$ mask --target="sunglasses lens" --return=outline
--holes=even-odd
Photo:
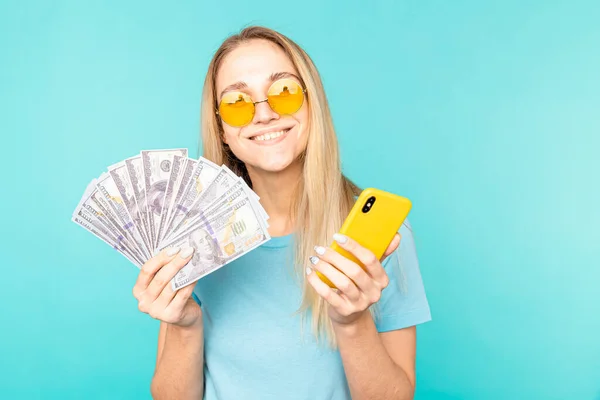
[[[267,96],[268,97],[268,101],[273,111],[281,115],[288,115],[293,114],[299,110],[303,103],[304,98],[304,94],[299,83],[292,79],[282,79],[273,83],[269,89]]]
[[[254,105],[250,97],[246,94],[239,92],[227,92],[223,97],[219,106],[219,114],[225,123],[231,126],[238,127],[243,126],[251,122],[254,116]]]

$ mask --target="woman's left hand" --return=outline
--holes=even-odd
[[[382,259],[378,260],[374,254],[349,237],[337,234],[333,236],[335,241],[345,250],[351,253],[365,265],[366,271],[354,262],[338,253],[331,248],[315,247],[315,252],[319,255],[310,257],[312,268],[307,268],[308,280],[315,290],[329,305],[329,315],[333,322],[342,325],[350,324],[357,320],[371,305],[379,301],[382,292],[389,282],[387,274],[382,265],[383,260],[399,247],[401,236],[397,233],[386,250]],[[317,274],[312,273],[312,269],[317,270],[331,281],[338,289],[333,289],[320,279]]]

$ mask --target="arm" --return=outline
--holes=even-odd
[[[382,333],[378,333],[372,318],[369,312],[364,312],[353,324],[347,325],[334,324],[334,329],[346,375],[353,400],[370,399],[413,399],[415,384],[415,327]]]
[[[383,289],[387,287],[390,280],[380,261],[369,251],[350,238],[339,236],[334,238],[344,248],[357,257],[365,267],[364,271],[360,266],[331,249],[319,248],[314,249],[320,256],[311,258],[312,264],[338,288],[333,290],[308,270],[308,279],[316,291],[328,304],[328,313],[331,319],[353,400],[372,399],[412,399],[414,395],[415,381],[415,328],[395,329],[379,334],[368,308],[381,299]],[[400,235],[396,236],[386,251],[384,258],[397,249],[400,242]]]
[[[172,398],[183,399],[203,399],[203,354],[204,350],[203,339],[203,329],[201,323],[197,323],[189,327],[182,327],[161,321],[158,342],[157,363],[151,386],[151,392],[154,399]]]
[[[193,248],[184,249],[172,248],[163,251],[146,262],[142,267],[133,290],[133,295],[138,301],[138,309],[161,322],[158,340],[157,362],[151,388],[153,399],[201,399],[203,395],[203,338],[202,312],[200,307],[191,297],[195,285],[190,285],[174,292],[170,284],[171,280],[189,261],[193,252]]]

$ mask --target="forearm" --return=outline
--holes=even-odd
[[[414,387],[404,370],[395,363],[390,357],[380,338],[370,313],[367,311],[354,323],[350,325],[334,325],[334,330],[338,343],[345,372],[353,400],[379,399],[384,400],[398,400],[413,399],[414,393]]]
[[[164,347],[159,355],[155,372],[151,386],[152,395],[154,399],[202,399],[204,379],[203,369],[204,357],[204,342],[202,325],[198,324],[187,328],[182,328],[168,323],[165,335]]]

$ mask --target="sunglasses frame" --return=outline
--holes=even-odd
[[[253,112],[252,119],[247,123],[243,125],[237,126],[230,125],[234,127],[241,127],[249,125],[254,117],[256,108],[256,104],[267,102],[271,110],[279,115],[281,115],[274,110],[268,102],[268,98],[258,101],[254,101],[250,95],[248,95],[253,105]],[[296,112],[301,108],[305,100],[307,93],[307,89],[303,87],[300,83],[296,82],[300,88],[304,96],[303,97],[302,104]],[[269,90],[273,85],[279,81],[286,79],[290,79],[296,81],[290,78],[283,78],[275,81],[269,86]],[[220,115],[219,111],[220,103],[222,102],[219,102],[216,109],[215,114]],[[228,125],[229,124],[222,119],[222,116],[220,120]],[[291,114],[284,114],[287,115],[293,115]],[[244,93],[239,91],[237,92]]]

